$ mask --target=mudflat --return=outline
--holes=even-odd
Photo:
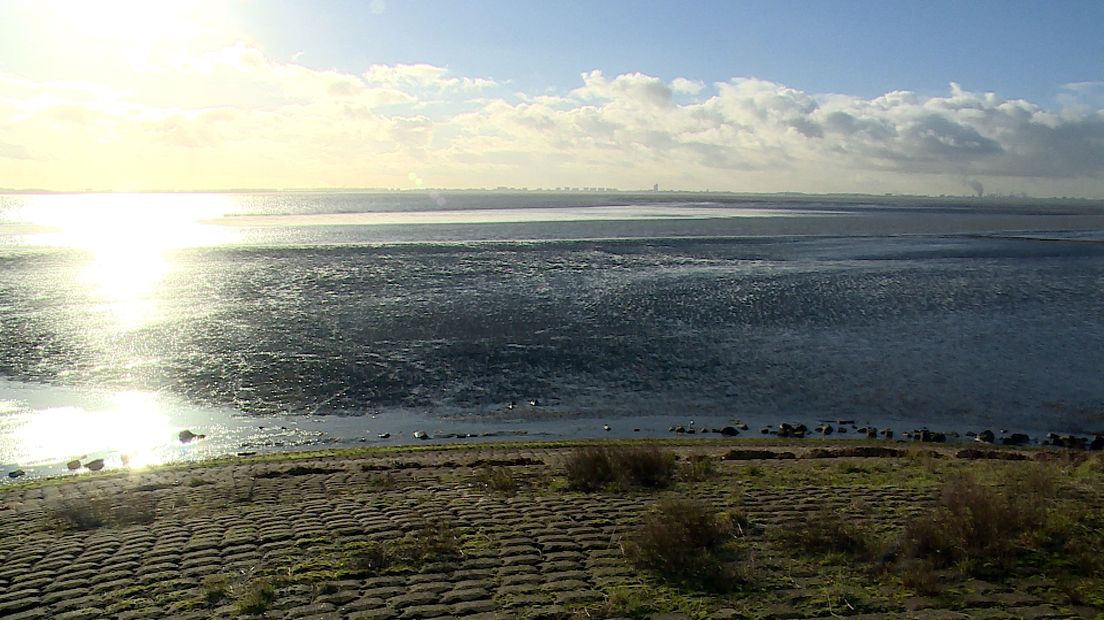
[[[1104,613],[1104,584],[1099,558],[1104,497],[1104,460],[1085,452],[939,445],[779,442],[647,444],[674,463],[668,477],[642,485],[619,481],[583,492],[567,472],[579,446],[529,444],[283,455],[118,473],[104,472],[6,487],[0,494],[0,618],[218,618],[237,617],[343,619],[482,618],[1031,618],[1098,617]],[[1001,530],[1010,540],[991,541],[1004,555],[986,556],[971,547],[953,558],[927,557],[916,541],[919,520],[941,523],[958,513],[946,506],[948,486],[964,479],[1038,512],[1047,526],[1038,532]],[[698,574],[642,557],[642,527],[661,505],[697,505],[726,518],[722,549],[707,554],[726,567],[726,584],[697,579]],[[692,545],[677,535],[665,544]]]

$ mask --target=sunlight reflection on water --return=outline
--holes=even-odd
[[[93,301],[98,304],[118,331],[128,333],[158,320],[158,285],[177,268],[172,252],[185,248],[225,244],[233,241],[235,233],[227,228],[206,224],[201,221],[221,216],[233,209],[235,203],[229,196],[197,195],[86,194],[30,196],[11,216],[11,220],[46,229],[25,237],[25,244],[86,250],[89,255],[87,265],[76,274],[78,282]]]
[[[74,406],[56,407],[10,415],[4,422],[14,438],[14,454],[4,456],[4,460],[30,464],[64,460],[108,453],[126,455],[132,468],[163,463],[164,455],[160,448],[172,440],[174,430],[155,393],[127,391],[114,394],[104,410],[89,410]]]

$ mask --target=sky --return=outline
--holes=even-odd
[[[952,194],[997,193],[1104,198],[1104,3],[1097,1],[808,1],[630,2],[483,0],[157,0],[0,0],[0,187],[60,190],[203,190],[240,188],[605,187],[703,190]]]

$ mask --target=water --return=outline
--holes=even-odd
[[[546,437],[665,435],[671,424],[723,425],[737,418],[754,425],[847,418],[905,430],[921,426],[958,431],[1005,428],[1029,432],[1091,433],[1104,429],[1104,210],[1071,204],[930,204],[739,200],[727,197],[655,195],[285,193],[242,195],[72,195],[0,196],[0,464],[37,473],[56,473],[68,459],[104,457],[109,464],[177,461],[243,452],[412,441],[413,430],[466,442],[465,436]],[[186,427],[208,437],[181,445],[175,434]]]

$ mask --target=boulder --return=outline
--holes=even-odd
[[[975,439],[980,442],[987,443],[993,443],[995,439],[995,435],[992,431],[987,429],[977,434]]]
[[[98,471],[102,470],[105,464],[103,459],[96,459],[89,462],[85,465],[90,471]]]
[[[1104,449],[1104,435],[1097,434],[1089,445],[1089,450],[1099,451]]]
[[[78,470],[81,466],[81,462],[79,459],[75,459],[68,462],[67,465],[68,470],[73,471]]]
[[[197,434],[187,429],[178,432],[178,437],[180,442],[185,444],[197,439],[204,439],[205,435],[201,434]]]
[[[1030,443],[1030,438],[1028,435],[1021,433],[1014,433],[1009,436],[1002,438],[1002,444],[1005,445],[1021,446]]]
[[[934,432],[927,429],[921,429],[916,435],[917,439],[922,442],[931,442],[942,443],[946,441],[946,435],[943,433]]]
[[[737,428],[730,426],[726,426],[720,429],[720,434],[724,436],[736,436],[740,434],[739,430]]]
[[[9,478],[15,479],[25,475],[27,473],[21,469],[17,469],[8,473]]]

